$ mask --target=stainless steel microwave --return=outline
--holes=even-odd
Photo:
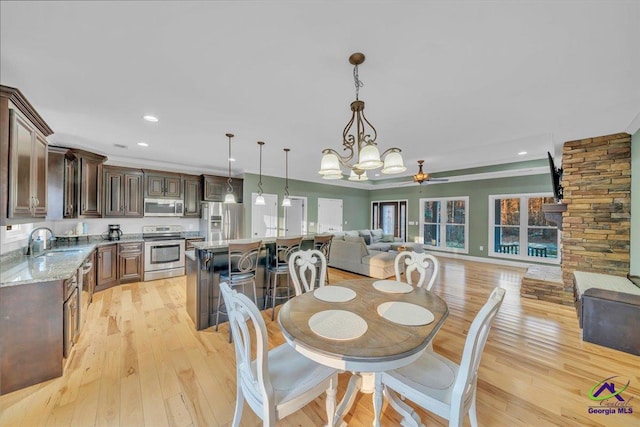
[[[183,216],[184,212],[184,202],[180,199],[154,199],[144,198],[144,216]]]

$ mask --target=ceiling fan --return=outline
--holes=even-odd
[[[413,175],[413,181],[419,183],[420,185],[426,182],[446,182],[449,180],[446,178],[431,178],[429,173],[423,173],[423,166],[424,160],[418,160],[419,170],[417,174]]]

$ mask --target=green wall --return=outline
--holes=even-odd
[[[632,136],[631,149],[631,209],[630,264],[630,273],[633,275],[640,275],[640,129]]]
[[[441,184],[426,184],[382,190],[372,190],[371,195],[371,201],[384,200],[408,200],[408,221],[414,221],[418,223],[420,219],[419,204],[419,198],[469,196],[469,255],[481,257],[487,256],[489,211],[488,200],[489,195],[533,193],[543,193],[552,191],[550,178],[548,174],[542,175],[523,176]],[[408,225],[408,240],[413,241],[414,236],[419,236],[419,225]],[[483,250],[480,250],[479,246],[483,246]]]
[[[316,231],[317,219],[317,204],[318,198],[343,199],[343,221],[347,222],[342,228],[347,229],[362,229],[369,228],[369,214],[370,200],[369,191],[361,189],[314,183],[289,179],[289,196],[307,196],[307,223],[314,223],[314,226],[309,226],[308,231],[312,233]],[[262,180],[263,193],[268,194],[278,194],[278,203],[281,203],[284,196],[285,179],[263,175]],[[243,200],[246,207],[251,207],[251,193],[258,192],[258,175],[252,174],[245,174],[243,186]],[[245,236],[249,236],[251,231],[251,208],[244,209]],[[278,216],[281,220],[284,216],[284,208],[280,205]]]
[[[289,192],[291,196],[306,196],[308,204],[307,209],[307,221],[315,226],[309,226],[309,232],[315,232],[317,221],[317,198],[343,199],[343,218],[346,224],[342,227],[346,230],[365,229],[370,227],[370,207],[372,201],[387,200],[408,200],[408,221],[418,223],[420,218],[419,207],[419,198],[435,197],[469,196],[469,256],[486,257],[488,242],[488,220],[489,214],[488,199],[489,195],[533,193],[552,193],[550,176],[546,173],[538,175],[522,176],[440,184],[429,184],[407,186],[388,189],[380,189],[368,190],[294,180],[289,180]],[[251,229],[251,192],[257,192],[258,175],[246,174],[244,179],[245,223],[245,235],[249,236]],[[284,195],[284,179],[280,178],[262,176],[264,193],[277,194],[280,203]],[[548,162],[544,161],[523,162],[510,165],[511,169],[517,169],[546,166]],[[476,168],[465,173],[481,173],[505,170],[505,165],[499,165],[494,167]],[[419,225],[408,225],[408,240],[413,241],[414,237],[419,235]],[[283,218],[285,209],[279,206],[279,218]],[[455,171],[448,175],[463,174]]]

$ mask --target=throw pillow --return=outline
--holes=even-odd
[[[390,243],[394,242],[394,236],[391,234],[383,234],[381,241],[382,242],[386,243]]]
[[[364,239],[365,245],[370,245],[371,243],[371,235],[369,231],[370,230],[360,230],[359,233],[360,236]]]
[[[377,243],[381,241],[383,236],[383,230],[381,229],[373,229],[372,231],[371,229],[372,243]]]
[[[359,232],[356,230],[352,230],[348,231],[345,231],[345,236],[359,236]]]

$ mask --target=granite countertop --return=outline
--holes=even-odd
[[[258,241],[262,241],[263,244],[271,243],[275,243],[277,237],[263,237],[261,238],[247,238],[243,239],[207,241],[207,240],[200,242],[193,242],[192,244],[194,248],[204,250],[228,249],[229,243],[240,243],[240,244],[257,242]],[[302,236],[303,240],[312,240],[316,234],[308,234]]]
[[[84,261],[96,247],[125,242],[143,242],[141,235],[124,236],[120,241],[107,241],[89,238],[83,241],[70,240],[66,242],[58,242],[54,248],[35,256],[29,256],[20,254],[16,256],[4,257],[0,262],[0,288],[47,281],[65,280],[71,278]]]

